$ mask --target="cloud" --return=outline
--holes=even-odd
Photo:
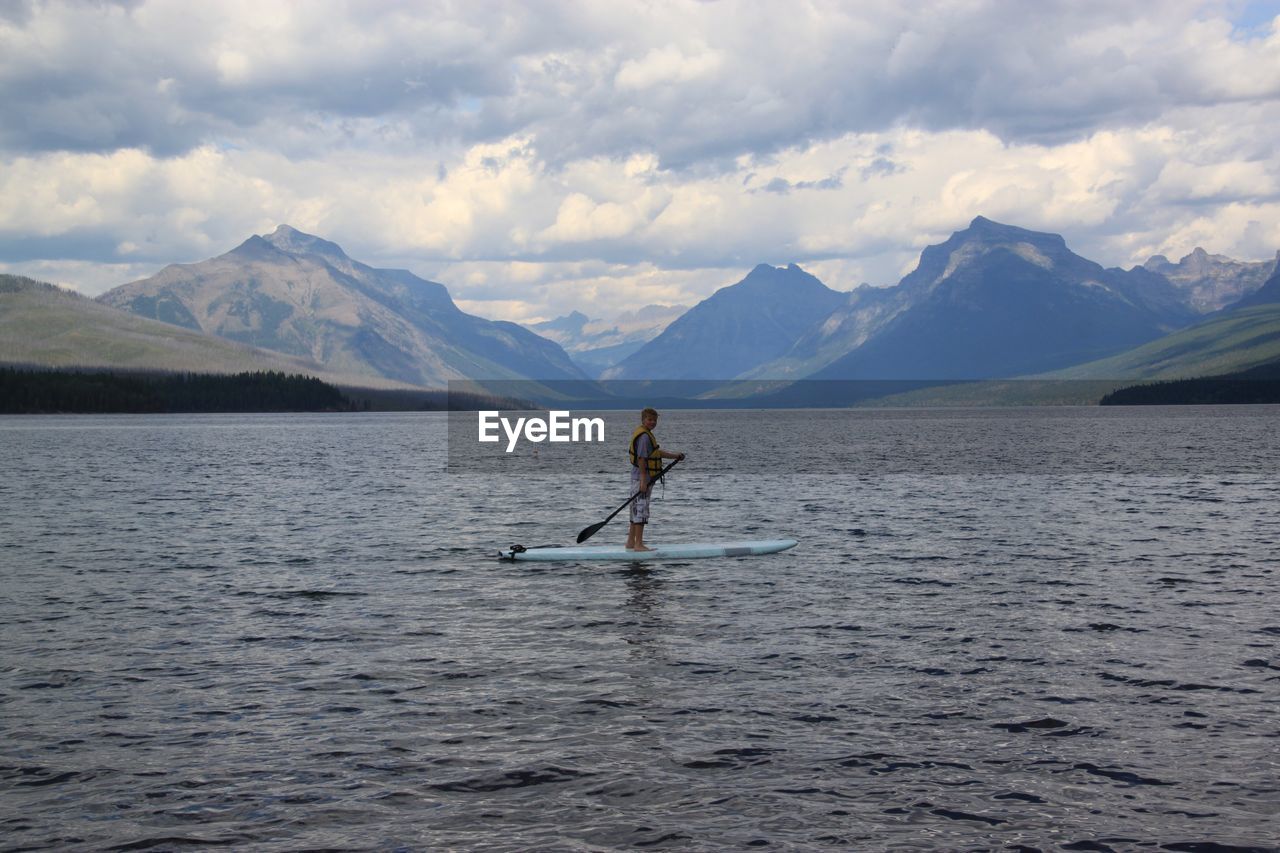
[[[504,40],[494,39],[479,10],[471,20],[428,14],[412,15],[398,4],[264,4],[242,0],[196,5],[163,0],[131,4],[56,2],[32,4],[25,19],[0,21],[0,98],[20,121],[6,121],[0,143],[13,150],[106,150],[137,146],[162,154],[179,153],[221,136],[247,144],[270,146],[286,127],[302,123],[314,126],[331,145],[354,133],[372,134],[388,120],[414,111],[429,118],[467,98],[500,96],[509,81],[503,69]],[[360,127],[361,120],[372,118],[372,127]]]
[[[675,44],[652,49],[641,58],[624,60],[614,79],[615,87],[621,91],[649,89],[662,85],[683,84],[710,77],[724,65],[724,56],[701,45],[693,53],[687,53]]]
[[[429,11],[399,4],[229,2],[203,5],[151,0],[132,4],[53,2],[24,6],[25,16],[0,21],[0,98],[10,107],[0,142],[12,150],[105,150],[131,146],[171,155],[221,137],[257,147],[297,145],[287,128],[306,126],[311,145],[493,141],[519,133],[549,162],[656,151],[664,164],[682,168],[746,152],[761,154],[811,140],[910,125],[937,131],[984,128],[1004,141],[1080,139],[1101,128],[1141,125],[1175,105],[1275,99],[1280,93],[1277,33],[1248,38],[1192,2],[1116,3],[1109,0],[1032,4],[1001,0],[868,9],[834,1],[791,6],[784,15],[768,4],[591,4],[566,0],[530,7],[491,3],[448,3]]]
[[[33,2],[3,6],[0,27],[0,265],[50,272],[97,293],[112,274],[213,256],[282,222],[336,240],[356,258],[436,276],[467,305],[521,318],[566,314],[577,299],[601,316],[651,303],[695,302],[762,262],[821,269],[833,288],[891,284],[913,266],[920,250],[979,215],[1064,234],[1074,249],[1107,264],[1139,263],[1156,250],[1179,257],[1197,244],[1236,257],[1270,257],[1279,245],[1280,170],[1271,142],[1280,132],[1280,28],[1275,20],[1234,25],[1227,4],[971,0],[874,9],[828,0],[792,5],[656,2],[441,3],[427,14],[410,3],[198,3],[140,0],[129,3]]]

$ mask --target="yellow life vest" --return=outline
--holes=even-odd
[[[640,425],[633,433],[629,448],[629,457],[632,465],[638,467],[639,465],[636,448],[637,442],[641,435],[648,435],[652,448],[650,456],[646,460],[649,477],[653,477],[660,473],[662,468],[662,459],[658,454],[659,446],[656,438],[651,431]]]

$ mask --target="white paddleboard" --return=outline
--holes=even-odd
[[[620,545],[580,545],[559,547],[546,546],[517,550],[510,548],[502,550],[499,555],[502,559],[525,561],[641,561],[750,556],[780,552],[796,546],[798,541],[791,539],[779,539],[713,543],[693,543],[650,545],[650,551],[631,551]]]

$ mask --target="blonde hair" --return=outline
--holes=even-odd
[[[641,411],[640,416],[642,421],[646,418],[651,415],[656,418],[658,417],[659,413],[654,409],[650,407],[646,407]]]

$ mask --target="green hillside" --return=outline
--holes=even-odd
[[[141,318],[54,286],[18,276],[0,275],[0,364],[103,368],[230,374],[246,372],[269,371],[316,376],[329,382],[378,387],[407,387],[403,384],[331,373],[306,360],[273,353],[165,323]]]
[[[866,406],[953,406],[1088,405],[1139,380],[1160,380],[1227,376],[1280,362],[1280,304],[1266,304],[1227,313],[1115,356],[1033,377],[957,384],[886,397],[861,403]]]
[[[1032,406],[1075,406],[1094,405],[1105,395],[1127,384],[1131,384],[1132,380],[1038,380],[1009,379],[972,381],[923,389],[859,402],[857,408],[881,408],[947,407],[970,408]]]
[[[1266,304],[1227,313],[1187,329],[1174,333],[1118,355],[1047,374],[1043,378],[1062,379],[1162,379],[1215,376],[1239,372],[1280,359],[1280,304]]]
[[[1280,361],[1280,304],[1267,304],[1231,312],[1111,357],[1052,372],[1029,377],[956,383],[859,401],[859,407],[969,407],[1059,405],[1093,405],[1103,397],[1138,381],[1222,376],[1236,374]]]

